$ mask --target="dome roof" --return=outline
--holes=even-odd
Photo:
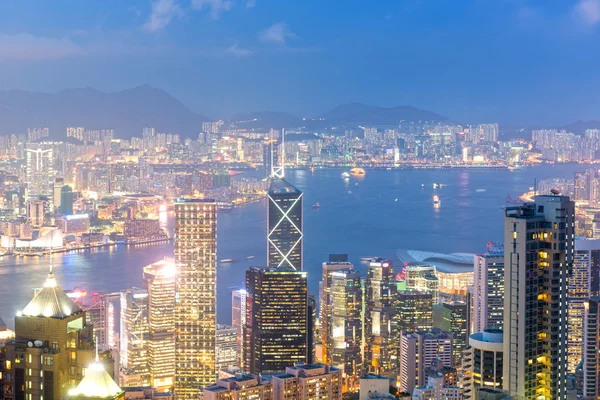
[[[32,317],[40,317],[57,318],[62,319],[82,311],[66,294],[57,284],[52,271],[51,270],[42,290],[38,293],[22,311],[21,315]]]
[[[121,388],[118,386],[100,363],[97,362],[90,365],[85,371],[85,375],[77,387],[69,392],[69,396],[80,396],[88,398],[114,398],[122,392]]]

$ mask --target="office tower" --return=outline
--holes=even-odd
[[[367,371],[381,375],[392,377],[397,375],[397,343],[394,339],[391,325],[394,314],[394,301],[397,291],[392,262],[381,258],[377,258],[370,261],[367,267],[367,275],[365,289],[364,339],[364,366]]]
[[[354,268],[353,264],[349,263],[346,256],[345,261],[331,261],[331,254],[329,261],[322,263],[322,278],[320,284],[320,311],[319,315],[320,329],[319,328],[320,339],[322,346],[322,362],[327,364],[329,363],[331,350],[330,345],[331,341],[330,336],[330,331],[331,311],[330,306],[331,302],[330,298],[332,277],[333,272],[344,269],[352,269]]]
[[[75,400],[85,400],[89,399],[104,400],[125,400],[125,391],[119,387],[108,373],[100,362],[96,361],[85,369],[85,375],[75,389],[70,390],[68,398]]]
[[[237,363],[238,367],[243,365],[243,342],[244,328],[246,321],[246,289],[232,290],[232,327],[237,330],[238,359]]]
[[[358,388],[358,378],[361,374],[362,368],[362,291],[360,273],[352,269],[342,269],[331,273],[329,304],[330,319],[327,348],[330,349],[328,363],[342,371],[343,384],[345,392]]]
[[[149,334],[148,315],[148,292],[144,289],[134,288],[121,291],[120,304],[120,359],[121,373],[120,384],[123,386],[131,386],[125,382],[141,382],[145,385],[149,384],[148,357],[148,338]]]
[[[307,344],[308,342],[307,359],[307,364],[313,364],[315,360],[316,352],[316,339],[317,331],[316,333],[317,315],[317,306],[316,299],[314,293],[307,293],[307,308],[308,326],[307,330],[308,334]]]
[[[433,297],[431,293],[414,290],[407,290],[405,291],[399,291],[396,295],[394,301],[394,306],[395,310],[392,322],[395,340],[399,342],[402,332],[412,332],[422,330],[430,330],[433,326]]]
[[[238,366],[238,358],[237,329],[227,325],[217,325],[216,336],[216,354],[215,363],[217,372],[230,367]]]
[[[25,150],[26,166],[26,172],[25,183],[27,184],[26,197],[29,201],[41,195],[49,196],[53,195],[53,188],[55,172],[54,163],[54,152],[53,145],[49,143],[30,143]]]
[[[277,178],[272,180],[268,192],[267,231],[267,261],[268,265],[273,267],[288,266],[298,270],[302,270],[302,255],[303,245],[302,240],[303,236],[302,213],[302,192],[290,184],[282,178]]]
[[[175,316],[176,294],[176,280],[177,272],[174,260],[165,259],[147,266],[143,270],[144,287],[148,294],[148,336],[147,340],[148,358],[148,366],[150,377],[150,385],[160,391],[167,391],[173,387],[175,376]]]
[[[483,254],[478,254],[474,256],[474,281],[472,293],[473,311],[473,332],[480,332],[487,328],[492,328],[501,329],[503,322],[504,294],[504,250],[502,246],[492,243],[488,243],[487,252]]]
[[[266,372],[277,372],[297,363],[304,363],[308,358],[309,345],[308,340],[308,333],[307,274],[288,266],[276,268],[250,267],[246,273],[247,304],[246,309],[246,325],[244,331],[244,370],[254,374]]]
[[[45,213],[44,200],[31,200],[28,205],[28,216],[29,220],[34,227],[41,227],[44,223],[44,217]]]
[[[93,328],[85,324],[85,312],[76,305],[57,284],[51,269],[43,287],[22,311],[17,313],[15,320],[15,340],[7,343],[5,356],[3,376],[5,393],[12,394],[14,399],[62,399],[67,397],[69,390],[73,389],[80,381],[85,368],[93,362],[95,353]]]
[[[575,373],[575,369],[582,359],[583,339],[583,319],[585,310],[584,303],[590,297],[600,296],[600,239],[589,239],[579,238],[575,240],[575,253],[571,275],[569,280],[568,301],[568,355],[569,373]]]
[[[503,384],[503,333],[501,329],[489,328],[481,332],[474,333],[469,336],[469,346],[465,353],[462,364],[463,374],[465,377],[463,381],[463,399],[468,400],[476,398],[475,392],[480,388],[484,388],[498,390],[502,390]]]
[[[175,263],[178,267],[177,284],[177,299],[175,315],[176,343],[176,363],[175,398],[194,398],[200,394],[200,389],[213,383],[216,376],[215,361],[216,317],[216,249],[217,219],[215,200],[198,200],[180,199],[175,204]]]
[[[511,395],[518,395],[526,399],[567,399],[567,357],[568,351],[567,314],[568,275],[572,266],[574,253],[574,203],[567,196],[544,195],[535,197],[534,202],[515,207],[508,207],[505,211],[505,262],[504,353],[503,387]]]
[[[591,186],[589,180],[589,175],[586,170],[586,172],[574,172],[574,201],[588,201],[590,193]]]
[[[439,303],[439,281],[436,275],[436,267],[432,265],[417,263],[419,262],[410,262],[405,266],[406,276],[406,290],[417,290],[431,293],[433,297],[433,303],[435,304]]]
[[[317,398],[332,400],[342,400],[342,372],[337,368],[322,364],[306,364],[287,367],[284,374],[275,374],[272,379],[274,400],[285,400],[289,399],[308,400]]]
[[[115,327],[115,310],[114,303],[120,300],[120,293],[111,293],[105,294],[96,292],[92,292],[91,300],[89,305],[85,306],[86,316],[86,322],[94,327],[94,334],[96,341],[96,346],[99,351],[106,351],[112,349],[115,345],[114,335]]]
[[[59,209],[61,202],[61,190],[64,185],[64,178],[62,177],[55,177],[54,181],[53,192],[53,205],[55,209]]]
[[[425,373],[426,367],[434,365],[439,366],[452,366],[452,334],[437,329],[433,329],[429,331],[421,331],[410,333],[402,333],[401,340],[399,385],[400,391],[412,392],[415,387],[426,384]]]
[[[433,326],[441,330],[451,333],[453,338],[453,361],[452,366],[460,368],[463,352],[467,346],[468,339],[470,332],[467,322],[468,318],[468,310],[466,302],[457,301],[452,302],[447,302],[440,304],[433,305]]]
[[[585,307],[583,335],[583,394],[584,398],[592,398],[596,399],[600,398],[600,297],[593,297],[585,301]]]
[[[245,374],[241,374],[224,379],[218,379],[216,383],[204,389],[203,394],[203,400],[228,400],[233,399],[240,400],[244,399],[263,400],[273,400],[273,389],[271,380],[263,380],[261,375]]]
[[[61,187],[61,198],[60,205],[59,209],[61,214],[66,215],[73,215],[73,192],[71,186],[66,185]]]

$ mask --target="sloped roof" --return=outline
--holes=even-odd
[[[96,362],[88,367],[85,372],[85,375],[77,387],[69,392],[69,396],[80,396],[88,398],[112,399],[124,391],[118,386],[100,363]]]
[[[272,180],[268,192],[271,194],[301,194],[301,191],[292,185],[284,179],[279,178]]]
[[[82,311],[66,294],[57,284],[52,271],[51,271],[48,276],[43,288],[30,302],[22,311],[22,315],[33,317],[37,317],[58,318],[62,319]]]

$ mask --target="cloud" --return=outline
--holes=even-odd
[[[75,57],[86,55],[81,46],[67,38],[57,38],[36,36],[26,33],[22,33],[13,35],[3,34],[0,33],[0,59],[5,59],[35,61],[54,60]]]
[[[176,0],[154,0],[152,3],[152,9],[149,18],[143,26],[143,29],[148,32],[156,32],[162,30],[168,26],[174,18],[179,17],[184,13]]]
[[[192,8],[199,10],[206,8],[210,10],[210,14],[212,19],[218,19],[222,13],[230,10],[233,6],[233,1],[229,0],[192,0]]]
[[[574,12],[578,19],[589,25],[595,25],[600,23],[600,0],[581,0],[575,5]]]
[[[253,54],[253,52],[247,49],[242,48],[237,44],[239,43],[235,43],[226,50],[226,53],[239,57],[245,57],[249,56]]]
[[[283,45],[287,45],[287,38],[297,38],[298,36],[292,32],[286,23],[281,22],[275,24],[268,28],[258,33],[258,39],[264,42],[268,42]]]
[[[248,9],[253,8],[256,6],[256,0],[247,0],[246,4],[246,8]]]

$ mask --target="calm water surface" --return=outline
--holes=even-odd
[[[381,256],[397,261],[394,250],[401,248],[446,252],[479,252],[484,250],[486,241],[502,241],[502,208],[509,193],[515,198],[533,186],[535,178],[570,177],[585,167],[574,165],[545,165],[516,171],[368,171],[364,178],[345,181],[339,176],[343,170],[289,171],[287,179],[304,192],[304,268],[309,274],[310,291],[317,292],[321,266],[329,253],[348,253],[352,262],[359,266],[359,258],[365,256]],[[142,286],[142,267],[172,254],[172,243],[139,247],[121,247],[52,256],[56,277],[63,290],[79,286],[88,291],[116,291],[133,286]],[[266,205],[264,200],[218,215],[218,259],[235,259],[234,263],[218,264],[218,319],[220,323],[231,323],[231,288],[240,286],[245,278],[245,271],[249,265],[264,265],[266,258]],[[32,288],[41,286],[46,278],[50,256],[38,258],[21,258],[5,257],[0,260],[0,317],[13,327],[15,311],[23,308],[31,298]],[[435,193],[440,197],[441,207],[434,208],[432,198]],[[446,185],[434,190],[433,183]],[[318,202],[321,208],[313,210],[312,205]]]

